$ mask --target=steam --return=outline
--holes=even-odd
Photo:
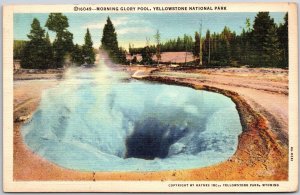
[[[241,130],[239,117],[234,104],[230,99],[222,95],[205,91],[197,91],[191,88],[150,83],[133,80],[123,82],[129,77],[125,72],[111,70],[107,65],[107,61],[103,58],[99,60],[99,66],[93,69],[76,68],[67,70],[66,77],[57,87],[44,91],[41,102],[31,121],[22,127],[22,134],[27,145],[35,152],[52,162],[64,167],[78,170],[99,171],[150,171],[193,168],[211,165],[226,160],[235,152],[237,145],[237,137]]]

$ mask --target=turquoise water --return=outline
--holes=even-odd
[[[63,167],[77,170],[94,171],[150,171],[184,169],[209,166],[226,160],[233,155],[237,147],[239,135],[242,129],[235,105],[230,98],[217,93],[197,90],[186,87],[131,80],[121,73],[112,72],[104,66],[97,69],[74,69],[69,71],[67,78],[55,87],[44,91],[40,104],[31,121],[27,122],[22,128],[22,134],[26,143],[33,151],[50,161]]]

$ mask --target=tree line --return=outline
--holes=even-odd
[[[177,52],[179,51],[192,52],[194,57],[193,65],[196,66],[200,65],[205,66],[233,66],[248,65],[252,67],[273,67],[288,68],[288,14],[286,13],[284,17],[284,23],[277,25],[274,21],[274,19],[270,17],[269,12],[258,12],[255,18],[252,26],[250,23],[250,19],[246,18],[246,26],[240,35],[238,35],[225,26],[222,32],[218,33],[211,33],[209,29],[202,38],[201,32],[195,32],[194,38],[186,34],[182,37],[178,37],[177,39],[171,39],[163,43],[152,45],[147,44],[147,46],[139,48],[134,48],[130,43],[129,48],[129,52],[132,57],[133,55],[132,62],[136,63],[136,58],[133,57],[137,54],[141,54],[143,58],[141,64],[155,64],[152,59],[152,56],[156,54],[159,45],[160,52]]]
[[[32,23],[30,33],[26,36],[30,39],[28,41],[24,41],[14,40],[14,59],[20,59],[22,68],[44,69],[53,68],[62,68],[67,57],[75,64],[79,65],[85,62],[88,63],[94,63],[95,59],[95,54],[94,50],[92,46],[93,44],[90,33],[88,28],[85,37],[85,43],[81,46],[77,45],[79,44],[74,45],[73,40],[73,35],[68,29],[69,25],[68,18],[61,13],[50,13],[45,25],[46,28],[56,34],[55,38],[53,42],[50,41],[49,34],[41,26],[40,21],[36,18],[34,18]]]
[[[118,45],[117,33],[113,24],[109,17],[108,17],[104,26],[101,41],[101,48],[106,50],[113,61],[121,64],[138,63],[151,65],[160,63],[161,57],[161,52],[177,52],[179,51],[192,52],[194,57],[194,61],[188,64],[195,66],[219,66],[223,67],[228,66],[233,66],[248,65],[252,67],[275,67],[288,68],[288,14],[286,13],[284,19],[284,23],[276,24],[273,18],[270,17],[269,12],[258,12],[252,25],[250,19],[246,19],[246,26],[239,35],[225,26],[222,32],[218,33],[212,33],[208,29],[204,36],[201,35],[202,32],[195,32],[194,37],[186,34],[175,39],[171,39],[165,42],[161,42],[159,30],[154,36],[156,43],[151,45],[148,39],[145,47],[136,48],[130,44],[128,52],[132,57],[129,63],[126,59],[127,51]],[[39,68],[43,69],[50,68],[62,68],[66,58],[69,58],[75,64],[80,65],[84,63],[92,64],[95,60],[95,54],[89,29],[87,29],[84,39],[84,45],[73,44],[73,35],[68,29],[69,25],[67,17],[60,13],[51,13],[46,22],[45,27],[50,31],[54,32],[56,36],[53,42],[50,41],[49,35],[44,28],[42,28],[38,19],[34,18],[28,35],[29,41],[14,40],[14,59],[21,59],[21,68]],[[136,54],[142,54],[142,61],[138,62],[136,58]],[[156,61],[151,57],[156,56]]]
[[[253,26],[248,18],[246,21],[246,30],[245,27],[240,35],[238,35],[227,27],[224,28],[222,32],[218,34],[216,33],[211,34],[209,30],[207,31],[202,44],[202,50],[203,56],[202,61],[204,65],[213,66],[235,66],[240,64],[247,65],[254,67],[275,67],[288,68],[288,16],[286,12],[283,24],[277,25],[267,12],[260,12],[256,15]],[[201,52],[195,51],[196,54]]]

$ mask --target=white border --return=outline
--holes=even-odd
[[[3,116],[3,139],[6,139],[3,143],[3,150],[4,192],[20,191],[24,192],[28,191],[37,192],[55,192],[59,191],[64,192],[82,192],[86,191],[97,192],[108,192],[112,191],[117,192],[188,192],[235,192],[239,191],[250,192],[268,192],[295,191],[298,187],[298,131],[298,66],[298,48],[297,7],[295,3],[215,3],[213,4],[206,3],[202,4],[181,4],[183,6],[227,6],[228,11],[213,11],[216,12],[256,12],[260,11],[281,12],[289,11],[289,65],[290,63],[289,75],[289,145],[294,147],[294,161],[289,163],[289,181],[271,182],[263,182],[271,184],[276,183],[281,186],[276,188],[270,187],[257,187],[245,188],[241,187],[219,188],[200,188],[196,187],[184,188],[170,188],[168,184],[180,183],[177,181],[166,181],[162,182],[158,181],[144,182],[137,181],[129,182],[119,181],[75,182],[63,181],[14,182],[12,173],[13,161],[13,122],[12,118],[13,114],[13,108],[12,110],[13,100],[12,86],[13,80],[12,68],[13,50],[13,13],[28,13],[73,12],[74,5],[29,5],[5,6],[3,10],[3,44]],[[220,182],[197,182],[193,181],[189,182],[179,182],[189,184],[206,183],[229,184],[233,183],[238,184],[254,184],[262,182],[253,182],[242,181],[228,182],[224,181]],[[126,4],[101,4],[104,6],[126,6]],[[170,6],[170,4],[160,4],[159,6]],[[147,6],[158,6],[152,4],[147,4]],[[141,6],[137,5],[127,4],[129,6]],[[91,6],[87,4],[79,6]],[[173,6],[181,6],[178,3]]]

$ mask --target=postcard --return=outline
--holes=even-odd
[[[5,5],[3,27],[4,56],[3,61],[3,167],[4,173],[3,184],[5,192],[289,192],[298,190],[298,58],[297,5],[293,3],[209,3],[205,4],[138,4],[44,5]]]

